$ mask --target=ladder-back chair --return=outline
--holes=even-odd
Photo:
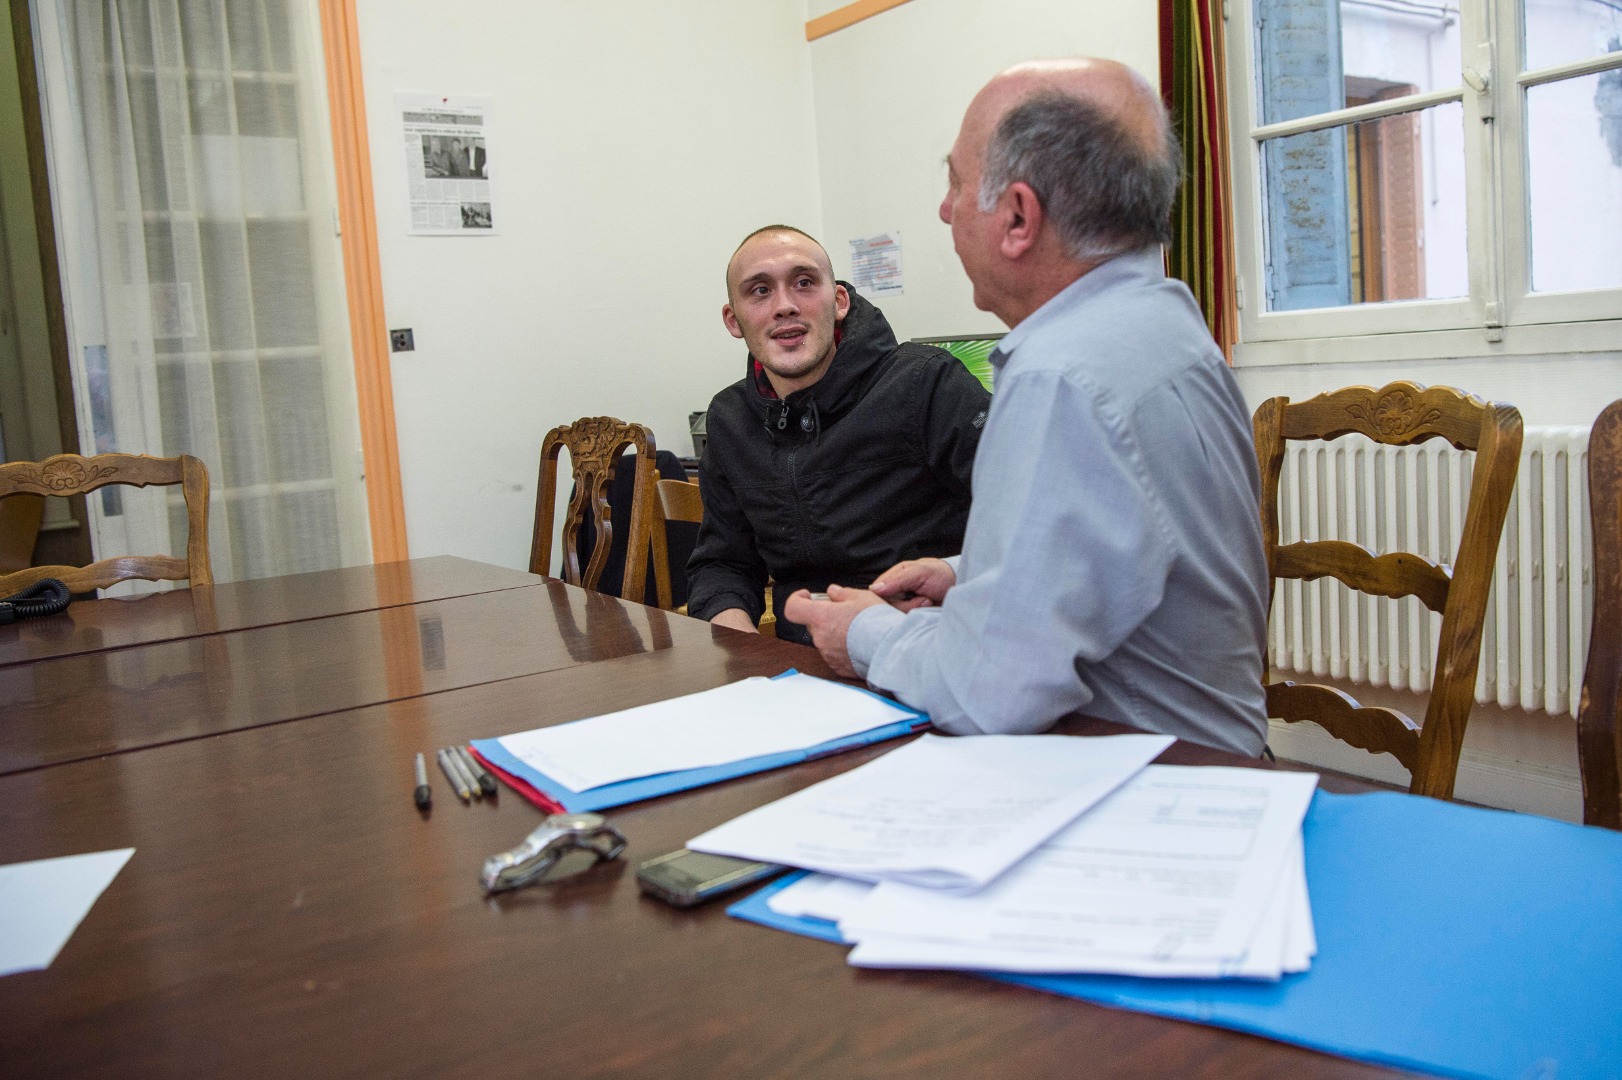
[[[701,524],[703,519],[703,505],[699,484],[680,480],[660,479],[655,483],[660,512],[653,525],[652,536],[656,587],[659,607],[675,611],[673,590],[670,576],[665,523],[670,522]],[[686,614],[684,605],[680,613]]]
[[[1464,733],[1473,701],[1487,598],[1500,537],[1519,463],[1523,424],[1518,410],[1507,404],[1487,402],[1448,387],[1425,387],[1409,382],[1394,382],[1379,389],[1353,386],[1297,403],[1278,396],[1263,403],[1254,416],[1254,430],[1261,476],[1262,524],[1270,575],[1269,604],[1279,579],[1315,580],[1329,576],[1362,593],[1393,598],[1412,596],[1442,617],[1429,700],[1422,727],[1397,710],[1363,706],[1339,689],[1286,681],[1270,682],[1266,688],[1268,715],[1289,722],[1314,721],[1340,740],[1368,751],[1390,753],[1410,772],[1412,793],[1451,798]],[[1469,503],[1452,567],[1406,552],[1373,553],[1355,543],[1335,539],[1280,545],[1278,491],[1287,440],[1329,440],[1356,433],[1382,444],[1403,446],[1441,437],[1457,449],[1475,451]]]
[[[60,578],[74,594],[105,588],[125,580],[189,580],[192,585],[212,585],[208,540],[208,472],[201,461],[188,455],[170,458],[110,453],[88,457],[72,454],[55,455],[40,462],[17,461],[0,465],[0,499],[23,494],[65,497],[87,493],[113,483],[141,487],[152,485],[181,485],[187,515],[189,532],[185,559],[166,555],[109,557],[84,567],[36,566],[0,576],[0,596],[11,595],[45,578]]]

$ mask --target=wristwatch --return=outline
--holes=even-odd
[[[515,848],[486,859],[480,879],[488,892],[504,891],[535,883],[566,854],[577,850],[592,850],[600,861],[616,858],[626,848],[627,840],[602,816],[593,812],[550,815]]]

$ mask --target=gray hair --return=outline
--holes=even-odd
[[[1106,257],[1151,244],[1170,242],[1170,213],[1181,177],[1182,157],[1177,138],[1161,114],[1158,145],[1149,149],[1116,118],[1093,103],[1050,89],[1035,94],[1004,114],[987,146],[978,198],[981,211],[991,211],[1011,183],[1024,182],[1033,189],[1068,255],[1080,261]]]

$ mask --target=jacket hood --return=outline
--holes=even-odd
[[[850,308],[839,329],[839,340],[834,358],[822,379],[780,401],[759,392],[758,385],[766,380],[763,372],[757,376],[753,354],[747,358],[745,384],[753,389],[746,397],[772,433],[791,429],[789,422],[779,426],[777,420],[792,420],[796,426],[808,417],[812,424],[801,431],[818,431],[853,408],[864,397],[867,387],[881,371],[884,361],[897,349],[896,337],[881,311],[865,299],[848,283],[840,281],[851,298]]]

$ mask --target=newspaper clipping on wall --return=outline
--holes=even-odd
[[[409,233],[413,235],[492,235],[495,229],[488,137],[490,98],[479,96],[444,96],[400,92],[396,96],[403,131],[409,195]]]

